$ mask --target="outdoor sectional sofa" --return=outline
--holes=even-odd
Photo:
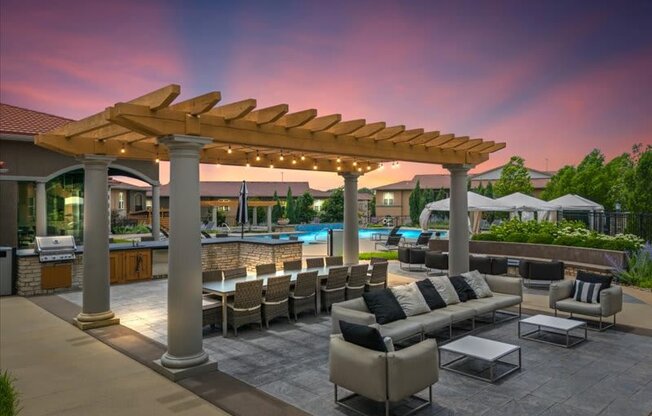
[[[340,334],[339,320],[347,322],[377,327],[383,337],[390,337],[395,342],[414,337],[419,337],[423,338],[425,334],[447,329],[451,338],[453,325],[470,319],[474,330],[476,318],[482,315],[492,314],[492,318],[495,323],[495,311],[510,307],[519,306],[519,317],[521,313],[522,291],[522,279],[512,277],[489,275],[484,275],[487,283],[494,296],[461,302],[428,312],[387,323],[382,325],[377,323],[375,315],[370,312],[364,299],[359,298],[339,303],[333,305],[331,316],[332,322],[332,334]]]

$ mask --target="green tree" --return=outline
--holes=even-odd
[[[484,191],[484,195],[487,197],[492,198],[494,197],[494,194],[492,182],[488,182],[487,186]]]
[[[436,200],[436,193],[434,189],[424,189],[423,192],[423,199],[424,207],[426,206],[425,205]]]
[[[344,203],[343,188],[338,188],[333,190],[330,196],[323,202],[321,211],[320,216],[321,221],[329,223],[336,222],[343,222]]]
[[[375,193],[372,189],[365,187],[364,187],[359,190],[360,193],[366,193],[372,195],[372,199],[369,202],[369,213],[371,217],[375,217],[376,215],[376,204]]]
[[[307,191],[297,198],[295,208],[295,216],[298,223],[308,223],[312,222],[316,215],[315,211],[313,207],[314,203],[314,200],[311,194]]]
[[[637,163],[629,180],[629,185],[631,192],[629,200],[629,210],[640,213],[647,212],[652,212],[652,146],[648,146],[644,152],[637,156]]]
[[[634,174],[634,164],[629,153],[625,153],[616,157],[607,163],[604,167],[603,179],[608,182],[606,192],[603,203],[604,207],[608,210],[614,210],[617,204],[621,204],[621,207],[627,207],[629,210],[631,191],[629,185]]]
[[[485,195],[485,189],[482,184],[483,183],[478,184],[480,185],[473,191],[480,195]]]
[[[419,221],[419,217],[423,208],[423,196],[422,191],[420,187],[420,182],[418,179],[414,188],[410,195],[409,200],[409,213],[411,220],[413,224],[417,224]]]
[[[292,194],[292,190],[289,186],[288,189],[286,197],[286,216],[289,221],[293,224],[297,222],[296,219],[297,221],[295,210],[295,200]]]
[[[606,199],[610,186],[610,178],[606,178],[604,166],[604,156],[600,150],[594,149],[588,154],[576,168],[576,172],[571,183],[571,188],[574,193],[604,205],[606,203]]]
[[[551,200],[570,193],[576,193],[573,187],[573,180],[575,176],[576,170],[573,166],[567,165],[562,168],[553,176],[544,189],[541,195],[542,199],[547,200]]]
[[[273,222],[277,222],[279,218],[283,217],[283,207],[282,207],[280,199],[276,191],[274,191],[273,199],[276,203],[277,204],[273,206],[272,211],[272,220]]]
[[[434,201],[437,201],[442,200],[447,198],[447,195],[445,190],[442,186],[442,189],[441,187],[437,193],[436,193]]]
[[[493,191],[496,196],[499,197],[511,194],[515,192],[519,192],[530,195],[534,189],[531,183],[530,176],[528,171],[524,164],[524,159],[519,156],[512,156],[507,165],[503,168],[500,179],[495,183]]]

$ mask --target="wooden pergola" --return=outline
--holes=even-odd
[[[220,105],[221,93],[216,91],[175,103],[181,89],[179,85],[172,84],[124,103],[120,102],[96,114],[36,136],[35,141],[40,146],[74,156],[89,154],[111,155],[119,158],[149,160],[169,160],[167,148],[158,144],[161,137],[176,135],[198,136],[211,138],[212,142],[203,148],[200,157],[202,163],[340,172],[367,172],[378,168],[381,163],[397,160],[412,162],[440,164],[478,164],[487,160],[490,153],[503,149],[506,144],[420,128],[406,129],[404,125],[386,126],[385,122],[368,123],[363,119],[342,121],[341,114],[319,115],[314,108],[290,113],[287,103],[258,109],[256,99],[251,99]]]
[[[202,346],[202,263],[199,231],[200,213],[199,163],[218,163],[227,165],[271,167],[336,172],[344,178],[343,256],[345,264],[357,264],[359,251],[357,204],[358,177],[381,166],[384,162],[403,161],[444,165],[451,173],[451,207],[449,237],[449,272],[452,276],[469,270],[466,187],[469,168],[487,160],[490,154],[506,147],[502,143],[402,126],[388,126],[383,122],[368,123],[363,119],[342,121],[341,114],[319,115],[314,108],[290,113],[287,103],[258,109],[255,100],[251,99],[218,106],[221,96],[220,92],[212,92],[174,104],[180,92],[179,85],[170,85],[125,103],[117,103],[99,113],[39,135],[34,139],[37,145],[79,158],[84,164],[84,234],[82,311],[76,318],[77,325],[84,329],[119,323],[110,307],[107,182],[109,165],[116,159],[170,160],[168,286],[168,351],[156,362],[160,371],[171,377],[179,377],[214,368]],[[158,227],[159,187],[154,187],[152,193],[153,228]],[[267,206],[268,223],[271,227],[271,206],[252,201],[251,206]],[[212,206],[231,204],[220,201],[206,203]]]

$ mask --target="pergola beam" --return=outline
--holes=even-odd
[[[327,130],[326,131],[335,135],[341,135],[353,133],[363,127],[367,122],[363,119],[358,119],[356,120],[352,120],[348,121],[340,122],[335,125]]]
[[[407,130],[390,139],[391,142],[396,143],[402,143],[407,142],[423,134],[424,133],[424,129],[414,129],[410,130]]]
[[[303,127],[304,128],[312,132],[316,132],[326,130],[333,126],[341,121],[341,114],[333,114],[330,115],[318,117],[306,123]]]
[[[401,125],[386,128],[380,131],[373,136],[374,141],[383,141],[388,140],[392,138],[405,131],[405,126]]]
[[[286,114],[279,119],[276,123],[278,125],[287,128],[299,127],[305,124],[311,120],[317,117],[317,109],[310,109],[292,113]]]
[[[194,116],[207,112],[213,108],[221,99],[221,93],[217,91],[209,92],[209,93],[186,100],[169,106],[169,110],[182,111]]]
[[[289,111],[289,107],[286,103],[273,106],[269,107],[252,111],[241,119],[255,122],[258,125],[262,125],[266,124],[271,123],[279,119]]]
[[[352,136],[356,138],[364,138],[369,137],[373,135],[386,128],[386,122],[376,122],[374,123],[367,124],[358,130],[351,133]]]
[[[238,119],[243,117],[256,108],[257,103],[255,99],[248,99],[244,100],[219,106],[215,107],[205,114],[221,117],[227,121]]]

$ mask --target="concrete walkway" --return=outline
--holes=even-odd
[[[16,385],[21,396],[22,416],[51,415],[160,415],[207,416],[227,414],[184,388],[172,382],[47,312],[28,300],[20,297],[1,297],[0,302],[0,368],[9,370],[17,380]]]

